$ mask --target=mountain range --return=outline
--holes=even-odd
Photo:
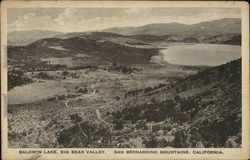
[[[156,23],[138,27],[118,27],[110,28],[99,31],[101,34],[94,34],[98,36],[105,33],[102,32],[114,33],[109,35],[109,37],[113,37],[115,38],[120,37],[120,39],[128,39],[126,38],[147,42],[161,41],[170,42],[180,42],[203,43],[228,44],[234,44],[238,45],[241,44],[241,19],[237,18],[227,18],[223,19],[203,22],[195,24],[190,25],[173,22],[174,23]],[[86,36],[92,33],[98,33],[95,31],[66,33],[54,31],[38,30],[33,30],[29,31],[16,31],[8,33],[8,46],[24,46],[32,43],[38,40],[46,38],[50,38],[54,37],[63,39],[75,37]]]
[[[172,23],[158,23],[146,25],[138,27],[119,27],[109,28],[101,31],[108,32],[124,35],[135,35],[139,34],[150,35],[156,35],[161,36],[159,35],[175,34],[179,34],[187,36],[188,35],[198,35],[202,36],[221,34],[240,34],[241,32],[241,19],[239,18],[224,18],[224,19],[209,21],[194,24],[190,25],[179,23],[174,22]]]

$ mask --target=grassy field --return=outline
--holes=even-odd
[[[11,104],[19,104],[28,103],[44,99],[55,96],[56,95],[62,95],[68,92],[67,91],[67,90],[63,84],[64,83],[58,83],[55,81],[43,81],[39,82],[36,82],[22,86],[15,87],[8,95],[8,103]]]

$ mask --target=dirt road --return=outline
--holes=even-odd
[[[68,109],[70,106],[67,104],[71,101],[75,101],[81,99],[87,98],[92,96],[96,93],[96,89],[95,89],[93,84],[90,88],[94,89],[92,90],[94,91],[90,94],[86,95],[82,95],[72,99],[67,100],[66,99],[65,104]]]
[[[75,101],[81,99],[87,98],[95,95],[96,91],[96,89],[95,89],[93,84],[90,88],[94,89],[93,90],[93,91],[92,93],[87,95],[79,96],[75,98],[67,100],[65,102],[66,107],[68,108],[70,107],[68,103],[72,101]],[[103,105],[105,106],[98,107],[95,111],[97,116],[97,119],[104,123],[104,124],[108,126],[109,129],[111,129],[110,127],[110,123],[109,123],[103,119],[102,120],[101,115],[99,109],[105,108],[107,106]]]
[[[102,119],[100,114],[99,109],[96,109],[96,111],[97,119],[98,119],[102,122],[106,124],[108,127],[110,124],[108,122],[103,119]],[[106,107],[104,106],[100,107],[102,108]]]

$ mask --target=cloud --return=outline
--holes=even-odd
[[[37,16],[36,15],[35,13],[29,13],[25,15],[22,17],[23,20],[27,20],[32,19]]]
[[[45,26],[50,26],[55,23],[54,22],[52,18],[50,16],[46,15],[42,16],[38,16],[34,13],[28,13],[22,16],[18,17],[18,19],[11,24],[8,24],[8,30],[12,31],[13,30],[22,30],[37,29],[41,29]]]
[[[239,13],[235,11],[219,9],[186,9],[183,12],[183,8],[135,8],[120,8],[119,10],[116,8],[109,8],[105,9],[101,8],[70,8],[60,9],[60,14],[58,11],[56,16],[51,16],[51,14],[40,14],[40,12],[33,10],[24,14],[16,14],[15,20],[8,24],[8,31],[21,30],[31,30],[35,29],[50,30],[54,30],[64,32],[78,32],[92,30],[99,30],[112,27],[136,26],[140,26],[152,23],[165,23],[176,22],[188,24],[198,23],[202,21],[207,21],[216,19],[227,18],[231,17],[232,18],[240,17]]]
[[[78,10],[75,8],[66,8],[68,9],[64,9],[66,10],[58,16],[59,17],[55,19],[55,21],[62,25],[66,25],[64,24],[72,22],[77,22],[81,21],[80,15],[78,14]]]

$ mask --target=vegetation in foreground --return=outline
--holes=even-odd
[[[241,59],[220,66],[206,69],[188,77],[173,81],[169,84],[162,84],[155,87],[147,88],[136,91],[136,94],[129,92],[123,97],[118,98],[106,107],[102,105],[109,103],[100,100],[97,106],[91,106],[92,101],[79,99],[69,103],[70,109],[59,99],[55,99],[48,101],[35,102],[30,104],[13,105],[9,107],[9,145],[12,147],[62,147],[66,148],[75,147],[123,147],[137,147],[156,148],[175,147],[173,148],[194,147],[219,147],[235,148],[241,146]],[[17,128],[22,125],[22,130]]]
[[[241,60],[239,59],[227,64],[205,70],[196,74],[180,80],[173,84],[168,85],[145,92],[141,96],[129,101],[119,112],[112,112],[112,118],[109,120],[115,123],[115,128],[118,132],[120,141],[116,142],[116,146],[137,147],[125,139],[141,138],[141,143],[146,147],[152,148],[171,147],[177,148],[196,147],[214,147],[221,148],[240,147],[241,145]],[[129,127],[130,133],[125,132]]]

